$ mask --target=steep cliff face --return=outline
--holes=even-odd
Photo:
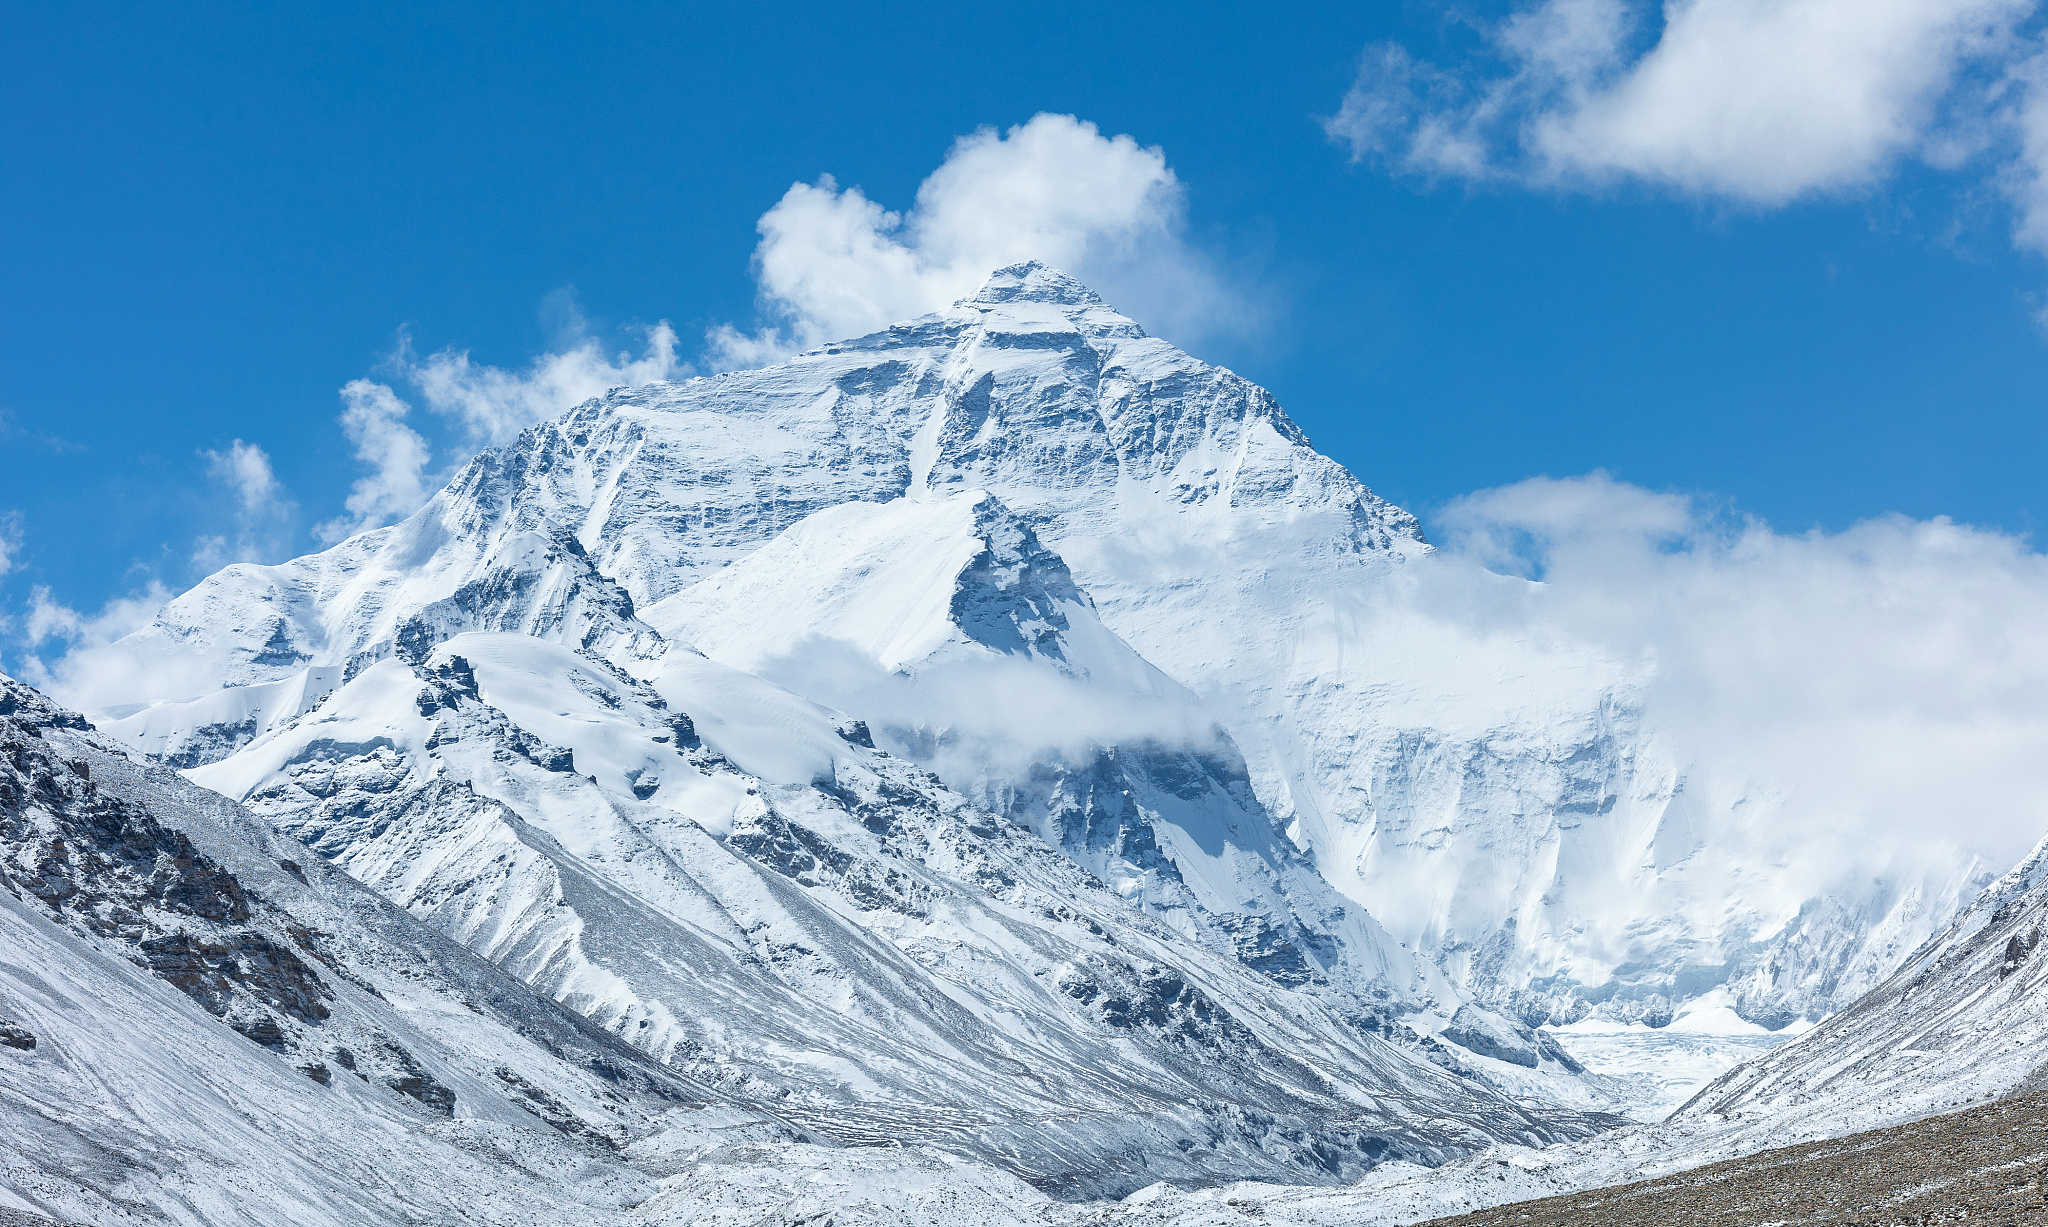
[[[1763,787],[1691,773],[1686,750],[1644,716],[1640,667],[1570,643],[1533,643],[1439,615],[1425,596],[1444,571],[1412,519],[1313,448],[1265,390],[1155,339],[1057,271],[1032,263],[998,271],[976,296],[943,311],[760,370],[615,391],[478,458],[412,519],[277,567],[232,566],[177,600],[124,647],[204,684],[107,721],[121,743],[187,766],[213,760],[241,788],[280,768],[261,746],[297,742],[345,692],[468,633],[515,634],[650,686],[719,664],[864,723],[877,746],[937,774],[955,797],[1009,818],[1206,951],[1228,950],[1279,986],[1339,995],[1459,1050],[1450,1058],[1533,1095],[1581,1092],[1514,1082],[1527,1067],[1457,1041],[1593,1016],[1661,1024],[1704,994],[1723,991],[1745,1017],[1775,1027],[1846,1005],[1982,884],[1967,858],[1874,877],[1802,843],[1795,804]],[[393,740],[392,762],[348,770],[421,778]],[[1486,1014],[1486,1027],[1450,1026],[1461,1007]]]

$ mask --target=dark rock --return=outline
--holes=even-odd
[[[286,1034],[275,1020],[268,1016],[248,1021],[238,1021],[230,1024],[232,1028],[260,1046],[271,1048],[282,1048],[286,1040]]]
[[[1998,974],[2000,979],[2007,977],[2019,968],[2037,947],[2040,941],[2040,929],[2034,928],[2025,935],[2013,934],[2008,940]]]
[[[1525,1028],[1495,1023],[1469,1006],[1461,1006],[1441,1033],[1443,1038],[1474,1053],[1528,1068],[1537,1068],[1540,1063],[1538,1042],[1535,1035]]]
[[[386,1085],[443,1115],[452,1115],[456,1097],[455,1093],[435,1080],[409,1051],[394,1042],[385,1041],[384,1049],[402,1069],[398,1075],[386,1079]]]

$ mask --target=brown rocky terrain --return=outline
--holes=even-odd
[[[2015,1227],[2048,1224],[2048,1092],[2036,1090],[1976,1107],[1835,1139],[1774,1149],[1661,1178],[1517,1203],[1432,1221],[1424,1227],[1856,1227],[1960,1223]]]

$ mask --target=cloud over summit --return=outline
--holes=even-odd
[[[758,366],[823,342],[862,335],[947,305],[973,292],[993,269],[1025,259],[1040,259],[1086,281],[1119,308],[1182,340],[1243,319],[1246,308],[1208,259],[1191,246],[1186,236],[1185,191],[1160,148],[1142,146],[1130,135],[1104,136],[1095,125],[1072,116],[1043,113],[1002,133],[988,126],[958,139],[905,212],[891,212],[856,186],[842,188],[831,175],[793,186],[761,219],[753,265],[766,325],[751,335],[725,324],[708,336],[712,364],[722,368]]]

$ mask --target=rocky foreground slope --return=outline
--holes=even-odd
[[[488,797],[442,775],[382,813],[332,816],[375,825],[389,875],[423,882],[418,899],[504,901],[519,880],[544,879],[568,935],[519,913],[438,918],[498,959],[486,960],[391,904],[261,818],[161,767],[137,766],[77,717],[0,677],[0,1073],[0,1204],[94,1221],[369,1223],[692,1221],[719,1180],[779,1196],[791,1165],[842,1173],[875,1164],[849,1149],[887,1147],[886,1169],[929,1164],[997,1206],[1246,1171],[1329,1182],[1393,1157],[1434,1161],[1504,1137],[1534,1142],[1599,1128],[1598,1120],[1526,1107],[1304,997],[1284,1013],[1249,969],[1189,950],[1044,846],[877,756],[864,776],[842,764],[831,793],[766,785],[693,745],[686,752],[729,786],[743,813],[723,841],[657,843],[621,815],[598,827],[587,797],[580,857]],[[428,740],[469,753],[547,760],[551,753],[479,696],[564,680],[554,668],[518,674],[481,635],[451,642],[477,655],[429,657],[403,691]],[[685,885],[681,863],[711,882],[665,912],[644,908],[586,866],[619,860]],[[614,677],[608,711],[670,741],[695,740],[684,718]],[[641,985],[666,968],[654,1012],[583,1012],[612,966]],[[500,874],[466,897],[440,853],[483,843]],[[538,790],[590,783],[543,760],[517,779]],[[860,921],[901,935],[907,925],[960,937],[880,943]],[[576,918],[623,908],[633,924],[587,932]],[[1022,988],[1041,1002],[1027,1019],[996,1009]],[[643,1037],[654,1017],[675,1030],[657,1061]],[[319,751],[295,762],[329,772],[337,759]],[[830,1083],[803,1076],[813,1062],[842,1071]],[[396,661],[360,681],[388,686]],[[304,771],[289,786],[332,792]],[[350,736],[338,714],[314,731]],[[823,727],[854,758],[872,754]]]
[[[658,1181],[618,1160],[621,1149],[665,1120],[697,1120],[763,1136],[796,1136],[796,1128],[677,1074],[428,928],[231,804],[162,768],[137,766],[31,690],[0,676],[0,1137],[0,1205],[98,1224],[172,1221],[222,1224],[608,1221],[605,1215],[658,1193]]]
[[[2036,1093],[1841,1138],[1773,1149],[1654,1180],[1576,1193],[1429,1221],[1426,1227],[1661,1227],[1880,1227],[1965,1222],[2015,1226],[2048,1223],[2048,1095]]]

